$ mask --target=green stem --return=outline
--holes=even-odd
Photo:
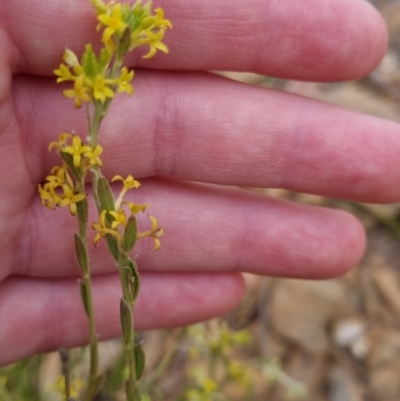
[[[133,385],[134,389],[134,396],[133,401],[140,401],[141,399],[136,378],[136,373],[134,341],[134,336],[133,321],[134,317],[133,310],[133,304],[129,290],[129,285],[125,271],[126,266],[128,266],[128,257],[121,248],[119,251],[118,266],[121,282],[123,297],[130,307],[132,314],[132,321],[131,334],[132,342],[129,344],[125,344],[125,352],[127,357],[128,363],[129,379]],[[97,146],[100,126],[109,106],[109,101],[104,104],[95,104],[95,111],[91,133],[91,146],[93,147]],[[98,182],[101,175],[100,170],[97,166],[92,169],[92,182],[93,194],[99,214],[102,210],[98,190]]]
[[[130,293],[128,280],[125,269],[128,266],[129,258],[121,248],[119,249],[118,266],[120,275],[123,297],[130,307],[132,314],[132,318],[131,333],[130,337],[132,340],[129,344],[125,344],[125,352],[128,360],[129,380],[133,386],[133,397],[132,401],[140,401],[141,398],[136,379],[136,367],[134,341],[133,310],[134,302]],[[89,128],[89,142],[91,147],[94,148],[98,145],[98,140],[101,123],[106,115],[109,107],[113,99],[109,98],[103,103],[96,101],[94,103],[94,115]],[[92,170],[92,184],[93,194],[99,214],[102,212],[102,208],[98,191],[98,184],[101,173],[99,166],[95,166]],[[110,78],[116,77],[122,65],[123,59],[116,58],[111,69]]]
[[[70,397],[70,374],[69,359],[69,355],[68,350],[64,348],[61,348],[58,350],[61,358],[62,364],[62,370],[64,378],[65,387],[65,391],[66,401],[69,401]]]
[[[132,316],[132,321],[130,337],[132,340],[129,344],[125,344],[125,352],[128,361],[129,379],[132,383],[135,390],[134,393],[134,401],[140,401],[141,399],[139,390],[136,378],[136,367],[134,343],[135,334],[134,329],[134,302],[131,295],[129,288],[129,284],[127,279],[127,275],[125,270],[129,263],[129,258],[121,249],[120,252],[118,263],[122,289],[123,297],[128,304],[131,310]]]
[[[88,257],[88,271],[83,275],[83,279],[86,290],[86,295],[87,312],[89,321],[90,343],[90,377],[88,389],[85,398],[86,401],[90,401],[91,396],[90,394],[92,386],[93,386],[98,375],[98,344],[95,320],[95,315],[94,311],[92,290],[91,273],[89,255]],[[78,213],[77,215],[79,227],[79,234],[87,250],[87,215],[83,216]],[[77,184],[78,193],[85,193],[85,174]],[[86,202],[85,207],[87,213],[87,198],[82,202]]]
[[[96,101],[94,103],[95,113],[94,111],[93,123],[89,129],[90,143],[91,147],[95,148],[98,143],[98,138],[100,126],[108,111],[108,109],[113,99],[114,98],[109,98],[103,103]],[[117,74],[122,66],[123,60],[118,58],[116,58],[113,64],[110,74],[110,79],[116,78]],[[88,121],[90,121],[90,116],[88,110]]]

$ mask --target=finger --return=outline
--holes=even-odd
[[[51,351],[63,346],[68,348],[85,344],[89,339],[87,318],[80,300],[79,287],[76,280],[39,280],[23,278],[10,278],[0,284],[0,341],[2,348],[0,355],[0,366],[5,365],[37,353]],[[140,330],[187,325],[224,314],[237,305],[243,294],[244,286],[242,277],[238,274],[156,274],[147,274],[142,275],[142,288],[135,311],[135,329]],[[120,335],[119,304],[121,294],[119,278],[115,274],[95,277],[93,281],[93,292],[98,340],[103,340]]]
[[[249,86],[205,74],[141,73],[135,81],[136,93],[132,98],[122,96],[116,99],[102,127],[101,142],[105,147],[104,158],[105,172],[111,176],[118,174],[146,177],[156,175],[178,179],[244,186],[263,187],[279,187],[292,190],[373,203],[400,201],[400,170],[394,165],[400,150],[400,126],[396,123],[356,113],[333,106],[289,94]],[[42,180],[54,164],[58,162],[56,155],[47,151],[48,145],[61,132],[72,129],[82,134],[87,130],[84,111],[73,114],[71,102],[63,99],[56,84],[40,84],[28,78],[22,78],[15,83],[16,93],[15,102],[18,112],[19,124],[25,136],[27,162],[34,180]]]
[[[130,194],[131,200],[141,203],[147,202],[154,206],[150,213],[156,216],[165,233],[161,240],[161,249],[157,252],[152,252],[153,244],[152,240],[140,240],[133,253],[138,255],[137,262],[140,270],[175,271],[214,271],[218,272],[243,271],[278,276],[324,278],[340,275],[357,264],[363,252],[365,244],[363,229],[354,217],[344,212],[296,204],[239,190],[218,188],[201,185],[176,183],[169,181],[144,181],[140,189]],[[21,233],[24,246],[19,248],[11,274],[56,277],[70,275],[80,276],[74,253],[73,234],[76,230],[76,220],[64,209],[50,213],[37,200],[27,217],[25,231]],[[89,232],[90,258],[93,272],[113,272],[116,267],[103,241],[95,250],[91,242],[95,233]],[[145,215],[138,216],[140,232],[146,230],[148,223]]]
[[[264,74],[298,79],[327,80],[350,79],[364,75],[373,69],[383,56],[387,40],[386,28],[379,14],[365,1],[343,0],[302,0],[294,3],[290,0],[254,0],[243,2],[239,0],[201,1],[165,0],[159,3],[165,10],[167,16],[175,27],[166,33],[166,42],[170,49],[170,56],[159,55],[152,61],[143,61],[138,53],[132,60],[130,64],[155,68],[187,70],[246,70]],[[69,0],[58,0],[50,2],[15,0],[3,3],[1,24],[12,40],[15,68],[22,72],[49,75],[59,62],[61,54],[66,45],[80,53],[85,43],[99,43],[99,36],[95,31],[96,19],[89,1]]]

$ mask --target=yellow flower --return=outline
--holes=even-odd
[[[151,208],[151,205],[147,204],[137,204],[130,202],[123,202],[123,204],[126,204],[130,210],[132,214],[132,215],[136,215],[141,212],[144,212],[147,208]]]
[[[51,173],[56,175],[58,179],[63,180],[64,180],[66,172],[66,165],[64,164],[61,166],[56,166],[52,168]]]
[[[168,28],[172,28],[172,25],[170,21],[164,18],[164,11],[160,8],[155,9],[156,15],[150,15],[142,20],[139,27],[132,33],[130,49],[131,50],[140,45],[149,45],[151,50],[143,57],[147,59],[153,57],[156,53],[157,49],[168,54],[168,49],[166,45],[161,42],[164,37],[165,31]]]
[[[97,223],[93,223],[92,228],[97,231],[97,234],[94,239],[94,245],[97,246],[98,241],[103,237],[104,237],[108,234],[112,235],[113,236],[117,239],[119,243],[122,243],[122,239],[121,234],[117,231],[111,229],[106,226],[106,218],[107,210],[103,210],[100,215],[99,218],[99,222]]]
[[[59,138],[59,141],[50,143],[49,147],[49,151],[53,150],[52,149],[52,148],[56,148],[59,150],[60,150],[64,149],[66,145],[69,138],[73,138],[73,135],[68,133],[62,133]]]
[[[120,225],[121,225],[125,226],[127,222],[126,217],[125,211],[121,208],[119,208],[117,212],[115,211],[109,211],[109,213],[112,217],[113,215],[114,220],[111,225],[111,228],[114,229]]]
[[[51,171],[51,173],[56,175],[51,175],[45,178],[50,182],[53,183],[53,187],[61,186],[65,183],[67,183],[73,189],[74,185],[71,177],[68,172],[67,166],[64,164],[61,166],[55,166]],[[55,186],[54,183],[58,183]]]
[[[164,10],[160,7],[159,7],[155,9],[156,14],[156,18],[155,25],[158,27],[165,27],[172,28],[172,23],[168,20],[164,18]]]
[[[66,65],[62,64],[61,64],[58,69],[54,70],[55,75],[58,76],[56,82],[59,83],[66,81],[72,81],[76,80],[76,77],[71,74],[70,70]]]
[[[38,189],[39,193],[41,197],[42,204],[51,210],[54,210],[54,206],[58,205],[62,198],[55,192],[55,188],[53,184],[50,182],[41,187],[39,184]]]
[[[168,27],[168,28],[172,28],[172,25],[170,21],[166,19],[164,19],[164,12],[162,8],[159,7],[155,9],[156,15],[145,18],[143,20],[141,23],[141,28],[144,29],[150,29],[152,30],[156,28],[162,28],[164,29]]]
[[[62,149],[63,152],[71,154],[73,157],[74,166],[79,168],[81,161],[81,157],[84,153],[93,151],[91,150],[93,149],[89,146],[85,146],[83,145],[80,137],[74,134],[72,142],[72,146],[67,146]]]
[[[40,184],[38,189],[42,200],[42,204],[52,210],[54,209],[54,206],[65,206],[61,204],[64,198],[64,197],[54,191],[57,187],[63,187],[64,190],[64,185],[70,188],[74,188],[73,181],[68,173],[66,165],[63,164],[62,166],[55,166],[51,171],[52,175],[46,176],[47,183],[43,185],[43,189]]]
[[[90,0],[92,4],[96,10],[97,14],[103,14],[107,13],[107,6],[103,1],[99,0]]]
[[[163,228],[159,228],[157,219],[153,216],[149,216],[150,221],[151,219],[152,226],[150,230],[145,232],[141,233],[138,234],[137,238],[140,239],[147,237],[149,237],[153,238],[155,245],[155,246],[154,250],[157,251],[160,247],[160,242],[159,237],[163,235],[164,231],[163,232]]]
[[[131,84],[130,86],[130,81],[133,79],[134,73],[133,71],[128,72],[128,69],[124,66],[121,71],[121,73],[116,82],[118,86],[118,93],[128,92],[128,95],[132,95],[133,91],[133,88]]]
[[[136,45],[147,44],[150,46],[149,52],[145,55],[142,57],[146,59],[152,58],[155,55],[157,50],[159,50],[165,53],[168,53],[168,49],[166,45],[160,41],[163,39],[165,31],[166,30],[162,29],[158,32],[154,33],[150,31],[146,31],[146,38],[139,39],[136,41]]]
[[[66,171],[63,165],[62,167],[59,166],[55,166],[51,171],[51,175],[47,176],[46,179],[53,187],[54,188],[56,188],[63,185],[65,181],[66,175]]]
[[[141,185],[138,181],[134,180],[133,176],[131,175],[130,175],[125,179],[123,179],[123,177],[119,175],[117,175],[113,177],[112,182],[118,181],[119,180],[123,182],[124,188],[124,189],[128,190],[134,188],[139,188]]]
[[[121,4],[115,4],[110,13],[103,13],[98,15],[98,19],[102,25],[107,27],[103,34],[103,40],[108,41],[115,32],[121,35],[124,31],[127,25],[122,21]]]
[[[84,72],[82,66],[81,66],[77,57],[70,49],[65,49],[63,56],[63,61],[67,64],[60,64],[59,68],[53,71],[57,77],[57,84],[65,81],[75,81]],[[73,70],[74,74],[72,74],[70,68],[74,69]]]
[[[84,72],[83,67],[81,66],[77,57],[70,49],[66,49],[64,52],[63,56],[63,60],[69,67],[73,68],[74,73],[78,76],[82,75]],[[76,78],[75,76],[74,79]]]
[[[64,183],[64,179],[60,179],[59,177],[52,175],[50,175],[46,177],[46,180],[51,184],[53,188],[56,188],[63,185]]]
[[[102,155],[103,149],[100,145],[97,145],[95,149],[91,149],[83,154],[85,158],[89,159],[88,162],[91,165],[98,165],[96,166],[102,167],[103,165],[103,163],[101,159],[100,158],[101,153]]]
[[[85,199],[86,195],[81,193],[75,194],[73,190],[69,185],[65,184],[61,187],[63,187],[64,195],[58,205],[62,207],[69,206],[71,215],[76,215],[77,207],[77,203]]]
[[[69,90],[64,90],[63,93],[67,98],[75,98],[74,103],[76,108],[80,108],[82,106],[82,102],[90,102],[92,99],[90,95],[88,93],[88,88],[85,84],[85,77],[82,73],[75,81],[74,84],[74,88]]]
[[[120,206],[123,198],[127,191],[134,188],[139,188],[141,184],[137,181],[130,175],[125,179],[119,175],[118,175],[114,177],[113,178],[111,182],[119,181],[118,180],[123,182],[123,188],[120,194],[115,203],[115,207],[117,210]]]
[[[94,97],[96,100],[100,100],[101,104],[105,102],[107,98],[113,98],[114,96],[114,92],[106,85],[110,83],[110,80],[106,79],[103,76],[99,75],[95,78],[93,85],[93,93]]]

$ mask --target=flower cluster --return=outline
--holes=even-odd
[[[133,88],[130,83],[134,75],[133,71],[128,71],[126,67],[122,68],[115,77],[110,78],[109,63],[113,55],[106,49],[102,49],[99,57],[94,53],[91,45],[86,45],[84,53],[80,62],[76,55],[69,49],[65,50],[63,57],[63,63],[54,71],[57,77],[57,83],[72,81],[74,87],[63,91],[64,96],[74,99],[75,108],[80,108],[84,102],[88,103],[94,100],[104,104],[107,99],[113,99],[116,91],[119,93],[126,92],[130,95],[133,93]]]
[[[102,36],[102,40],[108,50],[112,51],[119,50],[117,45],[122,44],[124,52],[128,52],[142,45],[148,45],[150,50],[143,58],[150,58],[154,56],[158,50],[168,54],[168,47],[162,42],[166,29],[172,27],[171,22],[164,18],[164,11],[160,8],[155,9],[155,15],[152,14],[150,1],[143,5],[140,0],[136,2],[133,6],[111,2],[106,5],[102,0],[91,0],[92,4],[95,6],[99,23],[97,29],[105,28]]]
[[[46,177],[47,182],[43,186],[39,185],[39,191],[43,205],[52,210],[54,209],[54,206],[58,206],[62,207],[69,206],[71,215],[76,215],[77,207],[77,203],[85,199],[86,195],[77,191],[76,185],[73,182],[65,164],[61,166],[56,166],[51,171],[52,175]]]
[[[106,5],[102,0],[91,0],[96,10],[98,21],[98,30],[104,28],[102,39],[105,46],[101,51],[99,57],[95,54],[90,44],[86,46],[85,51],[80,60],[70,49],[66,49],[63,56],[63,63],[54,71],[57,77],[57,82],[73,82],[73,88],[62,91],[66,97],[74,99],[75,108],[80,108],[85,103],[96,101],[103,104],[109,99],[114,98],[116,92],[121,93],[125,92],[132,96],[133,88],[131,84],[134,74],[125,67],[114,71],[110,66],[112,61],[120,63],[126,53],[142,45],[149,45],[149,51],[143,58],[152,58],[158,50],[167,53],[169,49],[162,42],[166,29],[172,27],[171,23],[164,18],[164,13],[161,8],[157,8],[153,16],[151,9],[151,2],[143,4],[139,0],[134,6],[111,2]]]
[[[138,240],[148,237],[153,238],[155,245],[155,250],[160,249],[160,242],[159,238],[163,233],[163,229],[159,227],[157,219],[153,216],[149,216],[151,223],[151,228],[144,232],[138,233],[136,225],[136,215],[152,207],[148,204],[138,204],[127,201],[122,201],[124,196],[128,190],[140,187],[140,183],[134,179],[130,174],[125,180],[120,176],[115,176],[112,180],[112,182],[119,180],[123,182],[123,189],[114,204],[116,210],[102,210],[99,217],[99,221],[91,226],[97,233],[94,239],[94,244],[96,247],[100,239],[108,234],[114,237],[121,248],[126,248],[124,242],[127,230],[132,230],[133,239],[131,240],[133,244]],[[134,222],[134,228],[131,229],[131,225],[128,225],[129,222]],[[130,216],[127,216],[127,209],[130,213]]]
[[[85,199],[87,194],[80,192],[77,184],[72,180],[73,176],[76,180],[82,171],[86,171],[90,169],[94,166],[102,166],[102,162],[100,156],[103,150],[101,146],[97,145],[94,149],[92,147],[83,144],[81,138],[74,134],[64,133],[60,135],[58,142],[52,142],[49,147],[49,151],[55,147],[62,157],[65,162],[60,166],[54,167],[51,171],[51,175],[46,177],[46,182],[43,186],[39,185],[38,189],[42,200],[43,205],[53,210],[56,205],[62,207],[69,206],[71,215],[76,215],[77,207],[77,203]]]
[[[68,154],[72,156],[73,164],[75,168],[82,167],[89,169],[94,166],[102,167],[103,164],[99,156],[103,153],[103,149],[99,144],[94,148],[83,144],[82,140],[79,136],[75,134],[64,133],[60,135],[58,142],[52,142],[49,146],[49,150],[56,148],[59,152]]]

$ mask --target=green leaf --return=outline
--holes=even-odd
[[[110,234],[106,234],[105,238],[108,246],[108,248],[111,254],[118,263],[119,257],[118,243],[115,237]]]
[[[79,221],[85,223],[85,225],[88,221],[88,205],[87,198],[84,199],[84,200],[77,203],[77,214]]]
[[[137,239],[137,221],[135,217],[136,216],[131,216],[128,220],[125,228],[123,244],[123,248],[126,253],[128,253],[131,251],[135,244]]]
[[[136,264],[133,260],[129,259],[128,264],[129,265],[125,267],[125,271],[127,275],[127,279],[130,287],[130,291],[132,299],[132,302],[136,301],[140,288],[140,277]]]
[[[132,316],[132,312],[131,308],[125,299],[121,298],[120,305],[120,316],[122,332],[123,338],[126,345],[130,344],[132,341],[133,325]]]
[[[89,272],[89,263],[86,245],[85,244],[81,237],[76,233],[74,235],[75,246],[75,250],[78,262],[84,275],[87,275]]]
[[[85,282],[79,280],[80,293],[84,308],[87,315],[88,317],[89,315],[88,296],[87,288]]]
[[[98,393],[102,384],[104,380],[104,375],[100,374],[90,383],[85,399],[86,400],[93,400]]]
[[[71,154],[60,151],[59,153],[62,159],[65,163],[77,181],[80,181],[82,178],[82,173],[79,167],[75,167],[73,160],[73,156]]]
[[[99,61],[101,68],[104,72],[106,70],[108,66],[112,56],[112,53],[106,48],[102,48],[104,49],[101,49]]]
[[[140,393],[139,392],[137,388],[131,379],[128,379],[126,382],[126,389],[127,401],[140,401],[141,399]]]
[[[132,6],[132,13],[135,14],[139,14],[141,12],[143,5],[142,6],[142,2],[143,1],[139,0]]]
[[[143,350],[142,343],[139,343],[135,345],[134,353],[135,351],[135,362],[136,380],[140,380],[143,374],[145,365],[145,355]]]
[[[85,48],[85,51],[82,57],[82,66],[86,76],[92,78],[94,78],[101,73],[100,63],[99,62],[97,58],[97,57],[93,51],[91,44],[87,44]]]
[[[118,59],[122,59],[126,54],[129,50],[131,42],[131,31],[129,27],[127,27],[124,31],[118,44],[117,53],[117,57]]]
[[[115,210],[113,194],[112,193],[111,188],[108,181],[105,177],[100,177],[98,180],[98,194],[101,207],[102,210],[113,211]]]

